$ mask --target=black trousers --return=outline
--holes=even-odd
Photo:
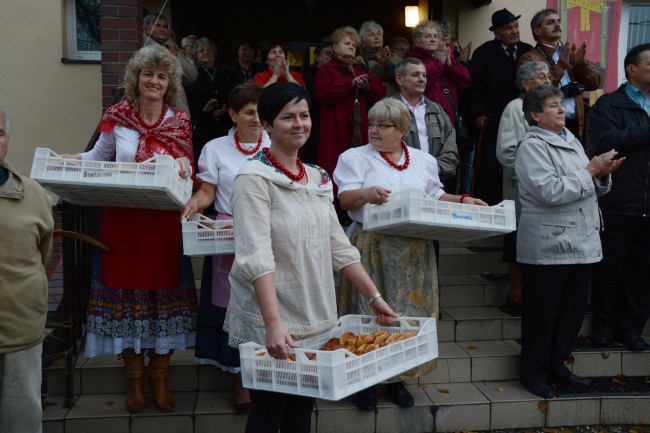
[[[523,383],[529,385],[544,382],[556,378],[565,378],[572,373],[565,365],[565,361],[572,351],[586,312],[593,265],[587,264],[555,265],[524,265],[522,276],[522,346],[520,366],[520,378]]]
[[[286,433],[309,433],[311,430],[311,418],[313,409],[315,402],[315,398],[306,397],[263,391],[250,390],[252,406],[248,418],[245,433],[275,433],[279,432]]]
[[[473,174],[476,178],[473,194],[474,197],[480,198],[486,202],[491,206],[499,203],[503,200],[502,189],[502,168],[496,156],[496,134],[492,137],[486,132],[481,146],[480,159],[477,173]],[[475,160],[478,156],[479,155],[475,155]]]
[[[604,230],[601,234],[604,259],[595,267],[591,298],[596,316],[597,326],[617,327],[623,333],[633,332],[639,336],[650,314],[650,218],[608,214],[603,212]]]

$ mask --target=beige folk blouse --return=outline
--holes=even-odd
[[[253,281],[267,274],[274,273],[280,315],[293,338],[300,339],[326,330],[337,324],[337,314],[333,270],[337,271],[351,264],[360,262],[359,252],[350,243],[339,223],[332,202],[333,192],[331,179],[325,171],[315,166],[306,166],[308,185],[301,185],[293,182],[271,165],[260,151],[256,157],[246,162],[235,179],[232,198],[235,241],[235,260],[229,278],[232,288],[224,328],[230,334],[229,343],[233,348],[244,342],[252,341],[265,345],[265,327],[253,286]]]

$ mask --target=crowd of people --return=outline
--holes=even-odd
[[[110,208],[104,210],[100,237],[112,250],[95,256],[89,298],[86,355],[120,354],[128,384],[125,408],[136,414],[146,406],[144,378],[147,371],[155,405],[162,413],[175,410],[167,379],[172,351],[194,347],[198,363],[211,365],[233,374],[233,406],[237,412],[249,414],[246,432],[309,432],[314,398],[244,389],[237,345],[251,340],[265,346],[269,355],[282,360],[304,338],[330,329],[343,314],[373,314],[381,325],[400,315],[439,318],[438,242],[424,239],[373,234],[363,230],[364,206],[386,204],[393,192],[414,187],[433,199],[486,207],[508,198],[516,202],[518,230],[504,238],[504,259],[509,265],[511,285],[505,307],[522,315],[521,383],[541,398],[555,397],[554,382],[586,387],[590,380],[574,375],[564,363],[573,349],[591,296],[595,312],[593,342],[607,346],[618,340],[633,351],[647,348],[641,334],[650,313],[650,297],[645,274],[650,262],[650,224],[647,220],[650,117],[650,43],[634,47],[624,59],[627,83],[603,97],[588,111],[582,92],[600,88],[603,72],[586,58],[586,45],[563,44],[559,13],[551,8],[536,13],[530,24],[536,47],[521,42],[517,15],[503,8],[492,15],[493,38],[474,50],[456,43],[448,22],[423,20],[413,29],[412,42],[398,36],[385,45],[383,29],[376,21],[338,28],[316,48],[314,63],[302,73],[290,69],[285,44],[273,41],[260,50],[253,41],[244,39],[235,45],[236,60],[220,66],[214,41],[188,34],[178,48],[162,15],[152,13],[143,19],[145,46],[134,54],[125,73],[125,99],[107,110],[100,124],[100,135],[92,150],[64,158],[140,162],[160,153],[176,158],[181,178],[193,180],[196,192],[179,212]],[[42,213],[38,223],[26,228],[2,217],[0,237],[13,245],[22,233],[37,244],[12,251],[30,266],[28,274],[14,275],[7,255],[0,280],[16,278],[15,290],[35,291],[31,303],[41,305],[42,284],[29,280],[42,274],[51,246],[52,219],[33,202],[43,191],[4,162],[9,134],[8,116],[0,110],[0,200],[20,207],[0,206],[0,212]],[[22,381],[0,381],[0,417],[19,427],[25,412],[34,411],[33,378],[21,372],[35,368],[42,341],[43,314],[38,313],[20,332],[0,321],[0,356],[0,378],[18,371]],[[199,212],[234,221],[235,254],[205,257],[198,304],[190,260],[182,254],[180,220]],[[402,408],[414,405],[403,377],[417,377],[435,368],[434,361],[386,382],[386,393]],[[374,386],[355,395],[358,409],[375,412],[377,403]],[[10,298],[1,294],[0,317],[5,317]],[[335,290],[333,271],[341,273],[340,290]],[[16,388],[29,397],[18,405]],[[595,154],[584,148],[589,140]]]

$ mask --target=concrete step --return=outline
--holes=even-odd
[[[440,342],[436,370],[417,379],[412,379],[408,383],[421,385],[518,379],[520,346],[516,340],[495,339],[457,342]],[[650,350],[642,352],[633,352],[623,348],[604,350],[578,350],[573,353],[573,363],[567,366],[577,374],[590,377],[623,375],[628,376],[650,376]],[[126,389],[126,380],[124,375],[122,361],[115,356],[103,355],[90,359],[80,358],[74,370],[74,393],[83,395],[124,393]],[[194,350],[177,351],[172,357],[169,384],[172,392],[221,391],[232,389],[232,376],[213,367],[197,365],[194,361]],[[47,395],[63,395],[63,369],[54,365],[45,370]]]
[[[379,404],[376,413],[361,412],[356,409],[352,397],[336,402],[317,400],[312,420],[312,432],[324,433],[345,432],[425,432],[484,431],[498,429],[529,428],[606,424],[650,424],[650,392],[643,395],[594,395],[557,398],[545,401],[527,391],[516,381],[503,380],[443,384],[408,385],[415,401],[414,407],[407,409],[397,407],[378,389]],[[44,419],[44,432],[93,433],[114,432],[137,433],[153,431],[199,433],[215,432],[215,426],[219,426],[219,431],[243,431],[247,416],[235,414],[230,404],[231,395],[229,391],[195,391],[174,393],[177,409],[171,414],[161,414],[152,407],[150,394],[147,408],[140,414],[129,414],[124,407],[124,393],[90,394],[80,396],[73,408],[68,410],[56,405],[46,406]]]

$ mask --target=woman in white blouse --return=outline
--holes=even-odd
[[[235,243],[235,260],[229,277],[232,287],[231,296],[226,315],[225,330],[229,333],[231,346],[236,347],[242,342],[253,341],[266,346],[269,355],[283,360],[288,356],[287,347],[298,347],[295,341],[330,329],[338,320],[332,269],[339,271],[356,284],[380,324],[389,324],[396,315],[381,297],[376,287],[359,262],[359,252],[351,245],[338,222],[333,203],[332,183],[327,173],[319,167],[302,163],[297,154],[308,138],[311,128],[307,90],[295,83],[274,83],[264,89],[258,104],[259,115],[271,138],[271,146],[259,152],[243,165],[235,180],[231,202],[233,208]],[[314,398],[262,391],[250,390],[252,405],[245,432],[310,432]]]
[[[269,147],[271,139],[263,129],[257,113],[257,104],[261,91],[259,87],[251,83],[237,85],[230,93],[227,102],[230,116],[235,125],[226,136],[215,139],[207,143],[203,149],[199,158],[197,178],[200,182],[199,189],[182,209],[181,218],[187,218],[213,204],[218,219],[232,219],[232,210],[230,202],[234,180],[241,166],[261,149]],[[228,345],[228,337],[223,331],[223,323],[230,296],[231,287],[228,278],[234,258],[234,254],[206,257],[204,263],[197,325],[196,360],[199,364],[213,365],[234,375],[233,406],[238,413],[247,413],[250,409],[250,397],[247,389],[242,386],[239,351]]]
[[[382,205],[388,201],[390,193],[409,188],[418,189],[433,199],[471,204],[486,205],[482,200],[463,195],[453,195],[445,193],[438,174],[436,157],[417,149],[407,147],[402,138],[410,130],[412,119],[408,108],[400,100],[387,98],[375,104],[369,112],[369,144],[348,150],[341,155],[334,173],[334,180],[338,187],[338,197],[343,208],[354,222],[349,231],[351,243],[361,251],[361,262],[377,285],[382,295],[401,316],[438,317],[438,284],[436,258],[432,240],[392,236],[384,236],[363,231],[363,209],[366,204]],[[357,295],[353,282],[343,277],[337,306],[341,314],[367,314],[368,310],[365,301]],[[413,406],[413,399],[402,381],[387,383],[386,390],[395,403],[404,407]],[[361,410],[374,411],[377,405],[374,387],[357,394],[357,405]],[[429,363],[410,373],[419,376],[435,368],[435,363]]]

